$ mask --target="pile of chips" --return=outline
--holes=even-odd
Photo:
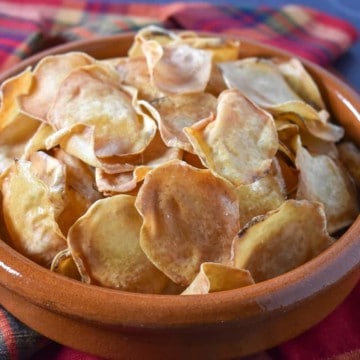
[[[126,291],[163,294],[203,294],[248,286],[280,275],[308,261],[329,247],[358,216],[357,188],[360,184],[360,153],[355,145],[344,140],[344,130],[331,119],[317,85],[298,59],[241,57],[241,43],[218,37],[201,36],[192,32],[176,33],[155,27],[147,27],[138,32],[126,57],[98,60],[80,51],[44,57],[38,64],[7,80],[1,86],[0,133],[0,184],[2,207],[2,237],[19,252],[51,270],[87,283]]]

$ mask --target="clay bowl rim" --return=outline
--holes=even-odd
[[[337,283],[360,268],[360,260],[356,251],[360,246],[360,216],[335,244],[312,260],[278,277],[243,288],[202,295],[191,295],[187,296],[144,294],[120,291],[82,283],[51,272],[30,260],[16,251],[0,239],[0,285],[30,302],[38,306],[65,316],[105,324],[147,329],[164,328],[180,328],[202,326],[227,326],[232,323],[261,316],[265,313],[273,313],[296,306]],[[126,33],[99,38],[76,41],[55,47],[37,54],[23,61],[16,66],[0,75],[0,83],[7,78],[38,62],[43,56],[78,50],[92,52],[100,47],[122,41],[127,48],[130,44],[134,33]],[[351,99],[348,109],[359,121],[360,98],[352,88],[325,69],[302,58],[298,57],[312,73],[321,78],[324,83],[330,82],[337,95],[344,99]],[[239,40],[251,47],[258,48],[264,54],[275,54],[287,58],[295,56],[287,51],[236,36],[223,35],[227,37]]]

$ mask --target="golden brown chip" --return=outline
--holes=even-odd
[[[150,116],[144,113],[140,106],[136,105],[136,92],[133,91],[129,93],[130,89],[116,86],[117,75],[105,67],[97,64],[74,70],[62,83],[55,101],[48,115],[48,120],[58,131],[48,140],[47,145],[52,146],[59,144],[69,153],[79,158],[90,165],[99,167],[99,158],[117,157],[135,155],[142,153],[156,134],[156,123]]]
[[[245,226],[234,240],[233,248],[234,252],[234,260],[235,266],[241,269],[246,269],[250,271],[255,281],[258,282],[269,279],[289,271],[301,265],[316,256],[332,244],[333,240],[329,235],[326,229],[326,217],[321,203],[314,203],[304,200],[300,201],[294,200],[287,200],[276,210],[270,212],[263,216],[259,216]]]
[[[317,85],[311,76],[307,71],[299,60],[295,58],[291,58],[290,60],[286,61],[279,61],[275,59],[275,63],[282,74],[293,90],[307,103],[317,109],[324,109],[325,107],[321,94]]]
[[[71,254],[70,250],[66,248],[58,253],[54,258],[51,264],[51,271],[52,271],[77,280],[81,280],[81,277],[77,267],[71,255]]]
[[[280,117],[296,124],[302,129],[308,131],[314,136],[325,141],[336,142],[340,140],[344,135],[344,129],[340,126],[334,124],[328,121],[328,113],[323,111],[318,112],[314,108],[302,101],[289,101],[287,102],[266,108],[278,119]]]
[[[178,43],[170,43],[163,46],[154,40],[143,42],[142,49],[146,58],[152,82],[158,90],[166,94],[177,94],[194,93],[204,91],[209,81],[212,67],[212,54],[208,51],[194,48],[186,44]]]
[[[348,141],[344,141],[337,146],[340,160],[344,165],[347,170],[350,174],[355,182],[359,190],[360,188],[360,151],[354,143]]]
[[[51,126],[46,123],[41,123],[33,135],[26,144],[23,153],[22,157],[27,160],[29,160],[30,155],[37,151],[44,150],[46,150],[46,141],[48,137],[54,133],[54,131]]]
[[[216,118],[213,120],[209,119],[184,129],[192,145],[204,164],[215,173],[230,181],[236,186],[250,183],[263,176],[270,170],[272,160],[278,149],[278,138],[274,121],[271,115],[258,107],[247,98],[238,90],[225,90],[219,97]]]
[[[49,187],[32,173],[31,168],[31,163],[24,160],[19,160],[14,165],[8,175],[3,180],[2,186],[4,219],[8,232],[11,237],[11,242],[15,249],[36,262],[46,266],[49,266],[53,258],[58,252],[66,247],[66,241],[60,230],[55,218],[56,213],[54,205],[49,196]]]
[[[174,160],[152,170],[147,175],[137,197],[136,206],[143,218],[144,222],[141,231],[140,245],[148,257],[161,270],[174,282],[185,286],[189,285],[199,270],[201,263],[206,262],[216,262],[228,264],[230,260],[230,251],[232,240],[239,227],[239,206],[236,194],[228,182],[214,176],[210,171],[195,168],[182,161]]]
[[[296,162],[296,166],[299,171],[299,180],[296,199],[306,199],[310,201],[318,201],[323,203],[327,220],[328,231],[331,234],[351,224],[358,215],[359,211],[355,189],[348,176],[344,171],[339,163],[327,155],[316,155],[312,156],[304,147],[300,147],[297,152]]]
[[[217,102],[216,98],[212,95],[208,93],[197,93],[199,94],[183,95],[172,95],[160,98],[150,103],[158,111],[155,117],[158,123],[159,130],[163,139],[167,146],[172,147],[177,147],[185,150],[189,152],[193,152],[192,146],[183,131],[184,128],[189,127],[201,120],[213,117],[216,112]]]
[[[239,89],[248,97],[258,105],[265,108],[285,103],[289,101],[300,100],[299,96],[292,90],[278,69],[270,60],[252,57],[230,62],[219,63],[219,66],[223,73],[225,81],[229,88]]]
[[[217,263],[206,262],[206,263],[201,264],[200,271],[192,282],[182,293],[182,295],[207,294],[208,293],[221,291],[235,289],[254,284],[254,281],[251,274],[248,270],[239,269],[234,267]]]
[[[68,53],[48,56],[43,58],[37,65],[33,71],[33,76],[32,85],[29,93],[20,98],[20,108],[26,113],[42,121],[46,121],[46,117],[49,109],[56,97],[57,92],[61,83],[68,74],[74,69],[93,63],[95,60],[85,53],[79,52],[70,52]]]
[[[68,235],[68,242],[74,260],[78,267],[84,282],[97,284],[121,290],[151,293],[160,293],[168,283],[168,278],[152,264],[141,249],[139,243],[140,228],[142,224],[142,218],[137,212],[134,205],[135,197],[127,195],[118,195],[108,198],[99,200],[92,205],[84,216],[79,219],[71,228]]]
[[[269,174],[258,180],[250,184],[237,187],[236,190],[238,196],[240,209],[240,224],[245,224],[250,221],[253,217],[264,214],[279,207],[286,199],[286,187],[278,161],[275,157],[271,170]]]
[[[18,102],[18,98],[19,96],[28,92],[31,84],[32,76],[29,68],[19,74],[9,79],[2,83],[0,89],[0,169],[0,174],[13,163],[14,159],[19,159],[23,155],[27,143],[36,131],[40,124],[38,121],[26,115],[21,113]]]

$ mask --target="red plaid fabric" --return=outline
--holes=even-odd
[[[357,31],[348,23],[315,10],[291,4],[277,10],[264,6],[256,8],[247,8],[240,6],[216,6],[204,3],[172,3],[165,5],[130,3],[125,4],[109,0],[34,0],[30,2],[18,0],[0,1],[0,72],[5,70],[27,57],[46,48],[69,41],[118,33],[131,30],[135,31],[145,25],[156,24],[171,28],[200,30],[238,35],[280,47],[293,53],[323,65],[329,64],[346,52],[357,39]],[[319,324],[300,336],[266,352],[252,356],[252,360],[276,359],[297,360],[303,359],[318,360],[351,360],[360,359],[360,284],[340,307]],[[0,359],[17,359],[94,360],[98,358],[56,344],[46,339],[21,323],[0,306]]]

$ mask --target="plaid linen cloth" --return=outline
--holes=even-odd
[[[249,8],[234,6],[216,6],[205,3],[171,3],[164,5],[129,3],[125,4],[112,1],[88,0],[69,1],[65,0],[35,0],[30,3],[26,1],[0,1],[0,72],[9,68],[28,56],[55,45],[75,40],[119,33],[126,31],[135,31],[146,25],[155,24],[171,28],[199,30],[238,35],[280,47],[302,57],[322,65],[329,65],[349,49],[357,39],[357,31],[347,22],[312,9],[294,5],[290,5],[277,9],[266,7]],[[330,315],[320,323],[296,338],[268,351],[248,357],[253,360],[274,359],[351,360],[360,359],[360,283],[345,301]],[[54,343],[25,326],[0,306],[0,359],[54,359],[93,360],[98,358]]]

